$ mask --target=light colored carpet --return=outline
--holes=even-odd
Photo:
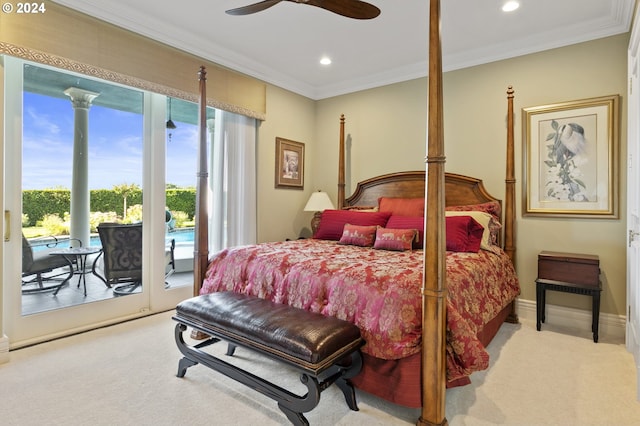
[[[0,366],[0,424],[7,425],[228,425],[242,424],[285,425],[289,423],[272,400],[203,366],[193,366],[181,380],[175,376],[180,354],[175,346],[171,313],[164,313],[12,352],[9,363]],[[554,329],[546,324],[541,332],[535,332],[535,324],[524,322],[518,325],[505,324],[490,346],[491,366],[487,371],[475,373],[469,386],[448,390],[446,412],[450,425],[640,425],[640,403],[636,401],[636,375],[632,357],[621,342],[608,341],[603,336],[600,343],[594,344],[587,333]],[[333,385],[323,393],[318,407],[306,415],[311,425],[414,425],[420,412],[390,404],[358,391],[359,412],[349,411],[340,391]],[[297,377],[285,373],[281,367],[239,348],[234,357],[239,364],[254,366],[253,372],[269,375],[280,385],[304,389]],[[227,346],[218,344],[215,352],[223,352]]]

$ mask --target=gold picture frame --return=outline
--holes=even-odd
[[[620,95],[607,96],[526,108],[522,108],[523,137],[523,216],[532,216],[617,219],[619,215],[618,208],[618,189],[619,111]]]
[[[278,188],[304,189],[304,152],[305,148],[304,143],[292,141],[282,138],[276,137],[276,153],[275,176],[275,187]]]

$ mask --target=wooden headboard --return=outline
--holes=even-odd
[[[345,199],[343,205],[347,207],[369,207],[378,206],[378,197],[421,198],[425,197],[425,171],[407,171],[387,174],[368,179],[358,183],[354,192],[351,196]],[[480,179],[452,173],[445,173],[445,206],[452,206],[482,203],[492,201],[502,202],[488,193]]]

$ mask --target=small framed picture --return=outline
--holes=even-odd
[[[304,189],[304,143],[298,142],[276,137],[276,153],[275,176],[275,188],[283,188]]]
[[[524,171],[523,176],[523,216],[541,216],[585,218],[618,218],[618,191],[619,95],[608,96],[535,107],[523,108]]]

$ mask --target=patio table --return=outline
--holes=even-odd
[[[81,282],[84,287],[84,295],[87,296],[86,283],[86,274],[89,272],[86,270],[87,260],[88,256],[102,252],[102,248],[98,246],[88,246],[86,247],[66,248],[64,249],[54,250],[49,253],[51,255],[60,255],[66,258],[71,264],[75,258],[77,269],[73,273],[79,275],[78,283],[77,285],[79,289]],[[90,268],[94,275],[100,277],[96,273],[94,268]]]

